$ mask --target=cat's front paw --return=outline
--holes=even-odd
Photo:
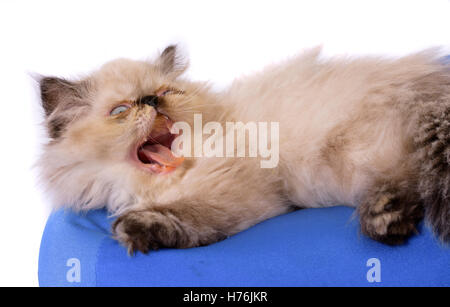
[[[151,250],[156,250],[162,247],[185,248],[195,246],[195,242],[190,239],[188,234],[183,229],[180,222],[174,216],[168,216],[159,212],[150,210],[145,210],[141,211],[133,211],[126,213],[118,218],[113,225],[113,233],[115,238],[128,249],[128,253],[131,255],[138,251],[146,254]]]

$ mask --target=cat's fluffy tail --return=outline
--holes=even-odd
[[[429,223],[436,234],[442,241],[450,243],[450,65],[446,65],[443,70],[433,75],[428,76],[427,85],[421,89],[427,88],[427,91],[419,93],[420,103],[420,108],[419,131],[415,139],[416,144],[419,149],[419,191],[424,203],[426,221]]]

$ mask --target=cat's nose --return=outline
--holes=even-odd
[[[149,95],[151,96],[146,96],[141,98],[139,101],[141,104],[145,104],[155,108],[158,106],[158,97],[153,95]]]

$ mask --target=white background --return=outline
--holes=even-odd
[[[42,118],[37,89],[28,73],[36,73],[68,77],[91,71],[106,61],[118,57],[144,59],[153,55],[170,43],[180,42],[190,54],[191,68],[188,74],[194,79],[210,80],[222,88],[239,74],[252,72],[267,64],[293,54],[305,48],[322,44],[326,55],[345,54],[372,54],[401,55],[432,46],[444,46],[449,52],[450,40],[450,5],[449,1],[331,1],[197,1],[131,1],[17,1],[2,0],[0,4],[0,83],[1,115],[0,204],[0,286],[37,286],[37,265],[40,240],[50,205],[39,188],[32,166],[39,152],[39,145],[45,141],[43,129],[39,126]]]

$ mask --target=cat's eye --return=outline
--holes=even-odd
[[[179,90],[172,88],[168,88],[170,89],[166,89],[160,90],[157,94],[157,96],[161,97],[164,96],[174,94],[180,95],[184,94],[184,91]]]
[[[118,106],[111,110],[110,115],[113,116],[117,115],[126,111],[131,107],[126,105],[125,105],[122,105]]]
[[[174,92],[172,89],[168,89],[166,90],[165,90],[159,94],[162,96],[165,96]]]

